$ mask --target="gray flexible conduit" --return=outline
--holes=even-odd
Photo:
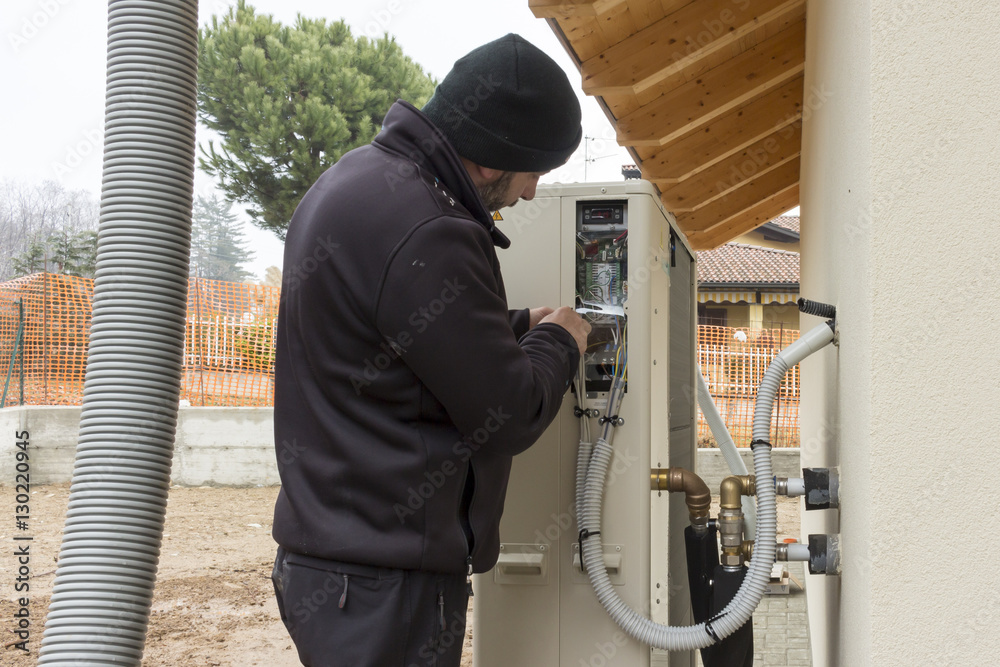
[[[581,559],[599,601],[616,624],[629,636],[646,645],[670,651],[698,649],[717,643],[737,630],[751,617],[762,597],[775,558],[776,516],[774,484],[757,485],[758,518],[755,535],[755,545],[747,573],[736,595],[720,613],[708,621],[688,626],[668,626],[656,623],[630,607],[612,585],[604,565],[601,531],[605,480],[613,455],[610,439],[613,431],[607,426],[593,446],[584,483],[583,505],[579,512]],[[758,480],[772,480],[770,427],[773,405],[781,380],[788,369],[833,340],[835,324],[831,321],[808,332],[778,354],[768,367],[757,394],[753,430],[753,453],[755,474]],[[616,380],[608,397],[608,414],[617,414],[621,396],[616,394],[620,383]],[[581,454],[577,465],[588,463]]]
[[[185,329],[195,145],[197,66],[197,0],[113,0],[109,3],[106,117],[100,228],[88,358],[78,445],[62,546],[39,659],[39,665],[140,665],[161,544],[177,417]]]

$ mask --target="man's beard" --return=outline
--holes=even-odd
[[[489,211],[493,211],[498,210],[510,204],[506,199],[509,195],[508,191],[514,175],[512,171],[502,172],[502,174],[496,181],[480,186],[478,190],[485,207]]]

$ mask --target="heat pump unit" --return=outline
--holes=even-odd
[[[612,183],[539,186],[534,200],[500,211],[497,226],[511,238],[512,247],[499,252],[510,308],[575,305],[593,324],[585,360],[587,406],[604,414],[612,378],[627,363],[626,387],[613,442],[615,452],[607,482],[602,535],[605,565],[612,581],[628,604],[660,623],[691,624],[683,535],[689,517],[681,495],[650,491],[650,469],[677,466],[695,470],[696,426],[696,277],[694,255],[670,214],[665,212],[653,187],[643,180]],[[575,414],[576,396],[569,393],[556,420],[534,446],[514,459],[501,528],[501,553],[496,568],[475,578],[473,637],[475,667],[694,665],[692,652],[669,653],[651,649],[626,636],[603,611],[581,566],[574,499],[576,462],[582,419],[591,419],[596,434],[599,419]]]

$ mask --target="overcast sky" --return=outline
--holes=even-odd
[[[32,184],[51,178],[72,189],[86,189],[99,198],[105,85],[107,3],[100,0],[3,0],[0,18],[0,63],[5,89],[0,110],[0,177]],[[357,35],[381,36],[384,31],[394,36],[406,54],[440,80],[448,72],[454,61],[475,47],[514,31],[540,47],[563,66],[575,88],[579,89],[579,74],[545,21],[532,17],[525,0],[484,3],[473,0],[359,0],[337,2],[314,0],[260,0],[250,3],[259,11],[290,25],[298,14],[332,20],[343,18]],[[582,96],[585,135],[597,138],[588,142],[590,156],[598,159],[587,164],[587,181],[621,180],[620,166],[632,160],[614,141],[614,132],[594,99]],[[269,233],[248,226],[257,256],[249,268],[261,279],[266,266],[281,264],[281,244]],[[584,181],[583,146],[565,168],[551,172],[547,181]],[[231,3],[220,0],[202,0],[199,4],[200,23],[204,25],[213,14],[223,14]],[[196,180],[196,193],[210,195],[215,187],[212,178],[200,173]]]

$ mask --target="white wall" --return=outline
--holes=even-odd
[[[808,6],[806,93],[802,178],[802,295],[837,304],[841,347],[803,363],[803,465],[840,464],[842,477],[842,509],[804,516],[803,533],[841,532],[844,546],[844,575],[838,579],[808,578],[815,665],[993,664],[1000,647],[1000,567],[991,555],[1000,520],[992,500],[1000,458],[995,442],[1000,429],[1000,337],[997,333],[1000,202],[1000,19],[991,4],[811,0]],[[810,110],[809,97],[819,91],[823,99]],[[804,316],[802,330],[818,320]]]
[[[186,486],[216,485],[235,486],[273,485],[279,483],[273,438],[273,408],[219,408],[181,407],[179,412],[170,483]],[[65,482],[71,479],[79,428],[80,407],[29,406],[22,408],[6,408],[0,411],[0,485],[14,484],[16,432],[28,431],[29,435],[30,477],[32,483],[41,484]],[[294,457],[295,447],[284,447],[282,455]]]

